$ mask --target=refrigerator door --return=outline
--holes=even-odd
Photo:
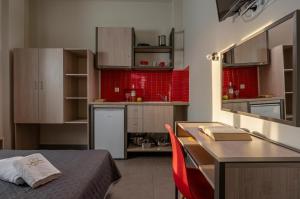
[[[109,151],[114,159],[125,159],[124,150],[125,150],[124,141],[125,134],[124,121],[125,112],[124,108],[94,108],[94,143],[95,149],[104,149]]]
[[[282,119],[281,115],[281,107],[280,103],[276,103],[278,104],[260,104],[250,105],[250,109],[251,113],[257,114],[258,115],[272,118],[281,119]]]

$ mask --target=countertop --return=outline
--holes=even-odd
[[[215,124],[224,125],[219,123],[194,123],[184,122],[182,123],[178,123],[179,127],[188,133],[211,155],[220,162],[277,162],[281,162],[300,161],[300,153],[299,153],[269,142],[259,138],[252,136],[252,141],[215,141],[200,131],[198,128],[199,125],[204,126],[217,125]]]
[[[223,103],[232,103],[237,102],[235,103],[240,102],[245,102],[260,101],[269,101],[278,100],[282,100],[285,98],[281,97],[272,97],[270,98],[252,98],[240,99],[236,99],[222,100]]]
[[[175,101],[168,102],[160,101],[153,101],[137,102],[99,102],[95,101],[88,104],[93,105],[161,105],[161,106],[165,105],[182,106],[188,106],[189,104],[189,102]]]

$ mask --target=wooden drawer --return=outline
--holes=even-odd
[[[139,133],[143,132],[143,122],[142,118],[127,118],[127,132],[135,133]]]
[[[143,106],[141,105],[130,105],[128,106],[127,107],[127,118],[142,118],[143,114]]]

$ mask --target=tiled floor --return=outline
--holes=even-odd
[[[138,157],[130,158],[126,160],[120,160],[116,161],[122,175],[121,181],[113,188],[111,192],[110,199],[175,199],[175,194],[174,185],[172,179],[171,161],[171,157]]]

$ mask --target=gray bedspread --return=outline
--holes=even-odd
[[[119,180],[121,176],[111,156],[107,151],[101,150],[80,151],[70,150],[60,150],[62,151],[54,150],[24,151],[0,150],[0,159],[16,156],[23,156],[35,153],[41,153],[58,169],[62,172],[62,176],[59,178],[47,184],[36,189],[33,189],[28,186],[18,186],[6,182],[0,181],[0,198],[3,199],[103,199],[110,186],[111,185]]]

